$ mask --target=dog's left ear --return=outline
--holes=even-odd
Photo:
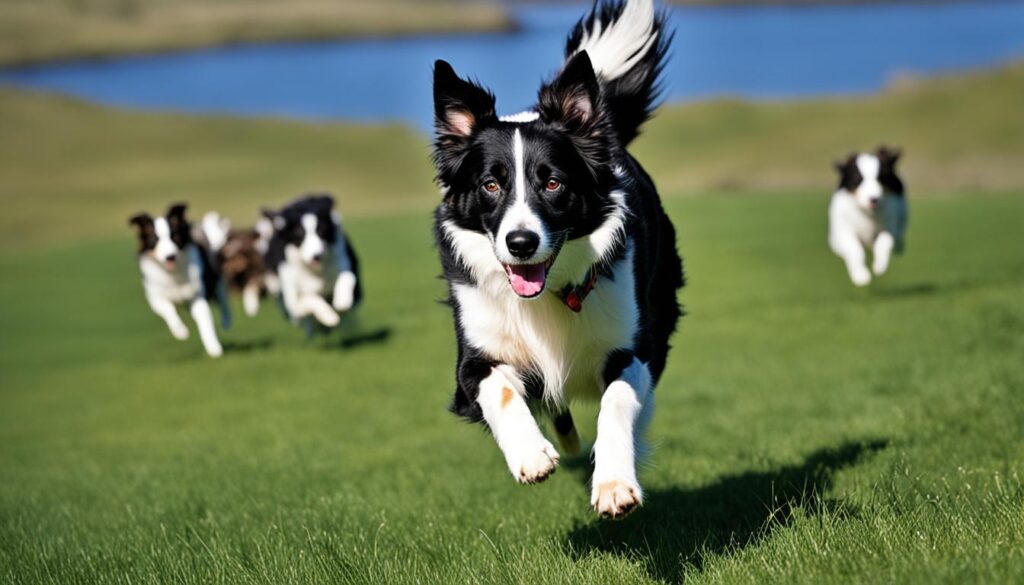
[[[894,167],[902,155],[902,150],[897,147],[879,146],[876,152],[876,155],[882,164],[886,164]]]
[[[187,204],[183,203],[175,203],[169,207],[166,215],[168,219],[177,219],[184,220],[187,207]]]
[[[589,134],[597,122],[600,94],[600,88],[590,58],[585,50],[573,56],[556,78],[541,89],[539,96],[539,112],[542,120],[547,123],[560,124],[573,133]]]

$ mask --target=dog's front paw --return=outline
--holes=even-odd
[[[513,457],[508,460],[510,470],[519,482],[525,484],[535,484],[546,480],[555,470],[560,458],[558,453],[550,442],[544,440],[539,445],[522,449],[517,457]]]
[[[876,259],[873,263],[872,270],[875,275],[880,277],[886,273],[888,266],[888,260],[882,260]]]
[[[211,358],[220,358],[223,354],[223,350],[222,346],[218,343],[212,344],[206,347],[206,351]]]
[[[184,341],[188,339],[190,334],[188,327],[182,323],[171,325],[169,327],[172,335],[175,339]]]
[[[333,308],[340,313],[343,313],[351,309],[353,305],[353,296],[351,292],[336,292],[333,299]]]
[[[623,518],[642,504],[642,489],[634,482],[618,479],[597,483],[593,486],[591,503],[596,512],[603,518],[614,519],[619,519]]]
[[[332,305],[335,310],[342,313],[352,309],[354,302],[354,294],[356,282],[355,274],[348,272],[343,272],[336,281],[333,293]]]
[[[870,284],[872,279],[871,272],[865,267],[861,267],[850,271],[850,276],[851,280],[855,286],[862,287]]]
[[[318,321],[323,325],[330,328],[337,326],[340,322],[340,317],[333,309],[328,306],[324,305],[321,309],[317,310],[314,315],[317,321]]]

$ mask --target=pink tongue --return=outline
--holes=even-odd
[[[507,265],[506,268],[510,283],[514,291],[521,297],[530,297],[535,296],[543,290],[546,277],[546,269],[543,263],[528,265]]]

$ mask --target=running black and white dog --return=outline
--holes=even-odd
[[[492,93],[457,76],[448,62],[437,61],[434,70],[436,137],[434,156],[443,199],[435,214],[435,235],[455,317],[458,354],[453,412],[489,427],[514,478],[526,484],[544,481],[556,468],[560,455],[540,430],[530,406],[551,416],[563,450],[578,453],[579,441],[568,406],[573,400],[599,399],[591,503],[600,516],[620,518],[642,503],[643,494],[636,475],[636,458],[654,406],[654,387],[661,376],[680,311],[676,296],[684,281],[673,228],[662,207],[653,182],[626,150],[655,106],[658,76],[671,38],[651,0],[600,3],[576,25],[568,40],[563,70],[541,88],[534,110],[498,118]]]
[[[902,151],[880,146],[875,153],[852,154],[844,161],[835,163],[840,178],[838,188],[832,197],[828,212],[829,218],[828,242],[832,251],[844,260],[851,280],[855,286],[865,286],[871,282],[873,274],[880,277],[887,271],[892,253],[901,253],[904,247],[904,239],[908,216],[904,185],[895,168]],[[871,271],[867,266],[867,249],[872,253]]]
[[[292,320],[312,326],[312,319],[326,327],[335,327],[341,322],[341,314],[353,311],[363,299],[358,260],[350,242],[341,226],[340,215],[335,211],[333,198],[326,194],[309,194],[296,199],[279,211],[263,211],[273,226],[274,231],[269,243],[265,262],[267,269],[275,274],[285,311]]]
[[[218,338],[209,302],[215,301],[220,308],[223,328],[230,328],[231,316],[224,285],[216,260],[216,255],[226,238],[226,229],[217,214],[211,213],[204,217],[200,229],[193,236],[192,227],[185,216],[186,204],[174,204],[168,210],[166,215],[154,218],[145,212],[135,215],[128,221],[136,228],[139,241],[138,258],[146,299],[152,310],[165,321],[173,336],[181,341],[189,338],[189,330],[182,320],[176,307],[186,304],[198,328],[201,341],[208,355],[218,358],[224,352]]]

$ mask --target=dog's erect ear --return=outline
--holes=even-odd
[[[140,213],[129,218],[129,225],[137,228],[141,234],[141,232],[152,227],[153,223],[152,217],[147,213]]]
[[[169,207],[166,215],[169,220],[175,220],[175,219],[184,221],[185,217],[185,213],[187,208],[187,204],[183,203],[175,203]]]
[[[312,198],[320,210],[327,211],[328,212],[334,208],[335,202],[333,195],[323,193]]]
[[[266,208],[262,208],[261,213],[265,218],[269,220],[274,230],[277,231],[283,230],[286,226],[286,221],[282,215],[277,211]]]
[[[902,150],[897,147],[889,147],[884,145],[877,147],[876,154],[882,164],[894,167],[902,155]]]
[[[570,132],[586,131],[598,117],[600,88],[591,61],[585,50],[573,56],[556,78],[541,89],[539,96],[539,112],[542,120],[548,123],[562,124]]]
[[[856,189],[863,179],[857,166],[857,160],[858,154],[854,153],[850,153],[845,160],[836,161],[834,165],[839,177],[837,189],[846,189],[851,192]]]
[[[435,114],[435,125],[438,136],[460,139],[466,139],[483,124],[496,118],[495,107],[495,97],[489,91],[474,83],[464,80],[458,76],[449,63],[439,59],[434,65],[434,76],[433,87]]]
[[[836,160],[833,164],[834,168],[841,177],[847,174],[851,169],[855,168],[857,155],[856,153],[849,153],[845,159]]]

